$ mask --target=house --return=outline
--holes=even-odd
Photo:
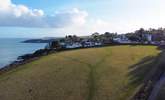
[[[118,38],[113,38],[113,41],[116,42],[120,43],[122,40],[120,37],[116,37]]]
[[[165,46],[165,41],[163,39],[160,43],[161,46]]]
[[[94,43],[95,42],[88,41],[84,41],[86,42],[82,42],[83,47],[91,47],[95,46]]]
[[[152,35],[150,34],[146,34],[146,37],[147,41],[151,42],[152,40]]]
[[[95,46],[99,46],[104,45],[100,42],[95,42],[94,44]]]
[[[144,40],[147,42],[151,42],[152,40],[152,34],[146,33],[144,34],[142,34],[142,40],[146,39]]]
[[[133,43],[124,35],[126,34],[122,34],[118,36],[119,37],[113,38],[114,43],[115,42],[120,43]]]
[[[68,44],[65,45],[65,48],[71,49],[78,48],[82,47],[82,44],[77,42],[76,43]]]

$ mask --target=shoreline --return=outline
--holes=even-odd
[[[37,50],[30,54],[25,54],[17,57],[17,59],[11,63],[7,65],[1,67],[3,68],[0,68],[0,75],[11,70],[16,68],[22,65],[24,65],[28,63],[32,62],[39,59],[40,58],[44,56],[51,55],[49,54],[55,53],[67,51],[82,49],[94,48],[98,48],[110,46],[117,46],[126,45],[135,46],[139,45],[148,46],[156,46],[158,45],[148,44],[137,44],[139,43],[133,44],[127,43],[125,44],[115,43],[113,44],[107,44],[99,46],[86,47],[72,48],[67,48],[58,50],[56,49],[41,49]]]
[[[20,59],[19,57],[25,56],[28,55],[34,55],[34,53],[40,50],[44,50],[45,49],[40,49],[38,50],[37,50],[30,54],[25,54],[17,57],[17,59],[9,64],[8,64],[4,66],[3,65],[1,69],[0,67],[0,75],[11,70],[16,68],[22,65],[24,65],[34,61],[37,60],[43,56],[49,55],[51,53],[47,54],[38,56],[34,56],[27,59]]]

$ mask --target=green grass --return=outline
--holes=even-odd
[[[132,78],[135,79],[137,77],[143,81],[144,74],[140,74],[135,77],[135,75],[129,73],[133,70],[131,67],[139,62],[146,57],[152,57],[157,56],[160,51],[154,46],[110,46],[112,47],[95,48],[67,51],[49,55],[41,58],[35,61],[19,67],[0,76],[0,100],[127,100],[135,93],[138,88],[142,83],[137,84],[132,82]],[[145,70],[141,73],[144,73],[149,70],[144,68]]]

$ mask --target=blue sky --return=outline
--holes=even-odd
[[[97,31],[101,33],[108,31],[121,33],[130,32],[142,27],[146,29],[151,28],[165,27],[165,5],[164,7],[165,1],[163,0],[0,0],[0,2],[4,2],[0,6],[0,37],[29,37],[34,38],[38,37],[65,36],[66,34],[87,35],[93,32]]]

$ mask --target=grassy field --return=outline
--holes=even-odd
[[[137,64],[145,59],[152,58],[158,55],[160,51],[155,48],[157,47],[151,46],[110,46],[112,47],[94,48],[77,50],[61,52],[40,58],[40,59],[25,65],[19,67],[0,76],[0,100],[127,100],[135,93],[138,88],[143,82],[145,75],[150,68],[143,68],[138,72]],[[139,74],[133,74],[136,73],[141,73]]]

